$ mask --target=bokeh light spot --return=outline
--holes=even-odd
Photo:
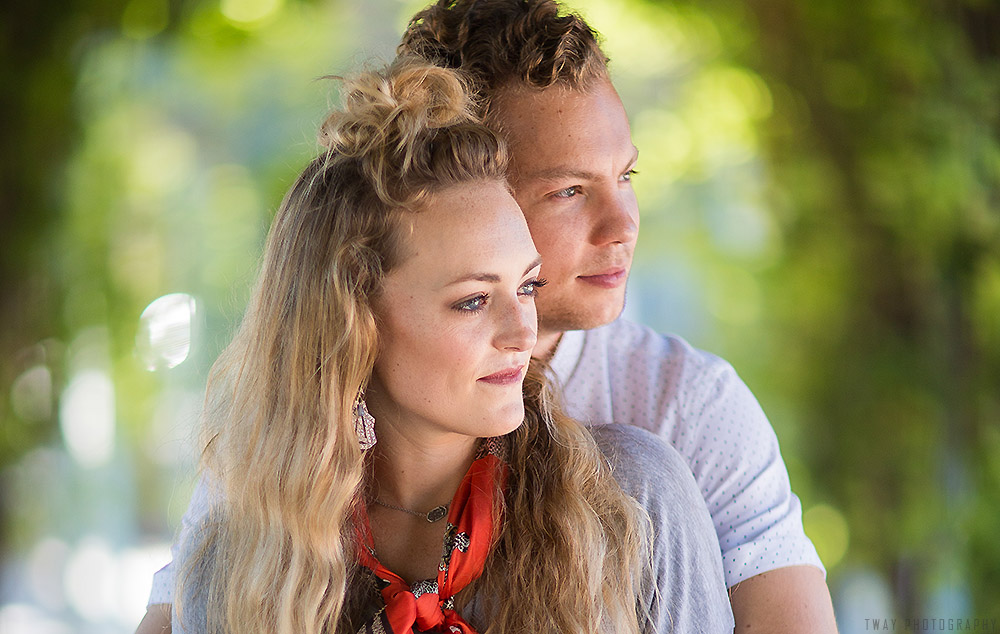
[[[64,581],[65,592],[71,606],[83,617],[93,622],[99,622],[114,615],[116,611],[116,587],[117,583],[115,559],[108,544],[101,538],[92,536],[84,539],[70,557],[65,570]]]
[[[825,566],[829,569],[837,565],[844,558],[849,542],[849,529],[845,518],[837,509],[825,504],[820,504],[812,507],[803,514],[803,522],[806,533],[813,542],[819,555]]]
[[[131,152],[129,182],[132,194],[141,200],[163,196],[180,187],[189,185],[189,181],[196,168],[198,145],[194,137],[185,130],[170,126],[155,126],[144,131],[134,142]]]
[[[67,625],[57,620],[37,607],[28,604],[13,603],[0,606],[0,632],[9,633],[54,634],[71,634],[73,630]]]
[[[173,293],[158,298],[149,304],[141,314],[139,328],[136,338],[136,350],[146,369],[152,371],[175,367],[187,359],[190,353],[192,334],[192,325],[197,309],[197,303],[194,297],[185,293]]]
[[[85,370],[75,375],[63,393],[60,405],[60,427],[68,451],[82,467],[96,467],[107,463],[113,453],[114,445],[115,412],[114,391],[111,379],[104,372],[97,370]]]
[[[222,14],[231,21],[244,28],[257,26],[276,14],[282,6],[284,0],[222,0],[220,7]]]
[[[48,609],[56,612],[65,608],[65,598],[61,581],[64,576],[64,570],[70,554],[70,548],[64,541],[51,537],[45,537],[38,542],[32,551],[28,562],[26,580],[35,600],[41,605]]]

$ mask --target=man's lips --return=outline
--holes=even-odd
[[[480,377],[478,381],[494,385],[508,385],[520,382],[525,365],[521,365],[503,370],[484,377]]]
[[[604,271],[595,275],[577,276],[582,281],[603,288],[611,289],[619,286],[625,282],[627,278],[627,269],[623,267],[619,267]]]

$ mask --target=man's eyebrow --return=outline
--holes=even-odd
[[[582,180],[596,180],[598,177],[596,173],[583,170],[577,170],[570,168],[557,167],[534,171],[521,177],[526,180],[538,180],[542,181],[557,180],[565,178],[570,178]]]
[[[446,286],[450,286],[464,282],[471,281],[477,281],[493,283],[497,283],[501,281],[501,276],[494,273],[471,273],[462,276],[448,283]],[[527,273],[541,264],[542,259],[539,254],[525,270],[522,276],[527,274]]]
[[[574,178],[582,180],[599,180],[600,174],[586,170],[579,170],[563,166],[558,166],[534,171],[520,175],[520,178],[527,180],[543,180],[541,181],[556,180],[566,178]],[[637,148],[633,146],[632,156],[626,165],[630,168],[637,162],[639,153]]]

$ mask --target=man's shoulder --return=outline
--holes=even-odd
[[[741,382],[730,364],[715,355],[698,349],[677,335],[661,334],[646,326],[622,319],[589,331],[578,331],[562,342],[553,363],[554,374],[562,385],[567,410],[573,417],[591,424],[624,423],[648,429],[673,441],[680,437],[695,438],[691,429],[702,421],[701,414],[712,403],[739,398],[739,408],[744,407]]]
[[[695,347],[679,335],[659,332],[645,325],[620,317],[611,323],[586,331],[583,349],[583,360],[605,357],[611,365],[634,370],[639,368],[655,373],[667,372],[673,374],[680,372],[701,374],[715,370],[728,370],[731,366],[719,356]]]

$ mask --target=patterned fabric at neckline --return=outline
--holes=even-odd
[[[378,580],[379,594],[386,605],[362,626],[361,632],[382,632],[401,634],[413,631],[459,634],[478,634],[454,609],[454,595],[481,575],[491,545],[498,495],[505,487],[507,467],[502,457],[504,445],[500,438],[482,439],[475,456],[450,505],[437,578],[418,581],[411,586],[400,577],[383,566],[378,560],[366,510],[361,506],[358,515],[359,560]]]

